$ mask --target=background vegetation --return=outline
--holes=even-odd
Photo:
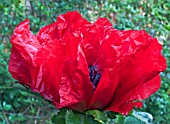
[[[94,21],[99,17],[107,17],[113,23],[113,27],[121,30],[126,29],[145,29],[148,33],[157,38],[163,45],[163,53],[167,60],[167,65],[170,65],[170,31],[166,30],[164,25],[170,25],[170,0],[122,0],[121,2],[118,0],[47,0],[6,0],[0,2],[0,69],[0,124],[19,123],[51,123],[50,117],[54,114],[56,110],[53,106],[43,99],[37,94],[31,92],[27,89],[13,80],[7,70],[8,66],[8,62],[10,53],[10,37],[16,25],[20,22],[27,18],[31,19],[30,20],[31,26],[31,30],[34,34],[42,27],[55,21],[57,16],[68,11],[77,10],[85,17],[90,21]],[[146,111],[152,114],[154,118],[154,124],[167,124],[167,122],[170,122],[170,67],[168,67],[166,71],[161,74],[162,78],[162,85],[159,91],[153,95],[148,99],[144,101],[144,105],[141,111]]]

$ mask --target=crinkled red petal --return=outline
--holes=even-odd
[[[121,55],[119,69],[118,73],[119,75],[119,83],[117,87],[113,97],[112,102],[106,109],[108,109],[114,111],[119,112],[123,114],[127,113],[131,110],[133,105],[136,106],[134,101],[142,100],[148,97],[153,93],[157,91],[160,85],[160,81],[157,76],[160,72],[165,70],[166,66],[165,58],[161,55],[161,50],[162,48],[158,41],[147,34],[146,32],[142,31],[123,31],[125,32],[121,32],[122,36],[124,37],[124,34],[129,33],[128,36],[130,40],[128,40],[122,41],[124,42],[128,42],[127,47],[126,49],[121,49],[122,54],[119,55]],[[157,80],[155,82],[155,76]],[[126,40],[127,38],[128,37],[125,37]],[[123,109],[126,108],[128,109]]]
[[[30,68],[30,64],[23,58],[17,50],[13,47],[11,51],[10,59],[8,67],[9,65],[9,68],[8,69],[14,79],[18,80],[20,83],[25,85],[30,86],[32,81],[31,80]]]

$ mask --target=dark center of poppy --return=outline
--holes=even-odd
[[[89,66],[89,72],[90,80],[92,83],[94,87],[94,90],[96,88],[102,75],[101,72],[100,68],[98,66],[94,65],[95,66]]]

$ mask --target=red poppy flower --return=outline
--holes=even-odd
[[[166,66],[165,58],[161,55],[162,46],[158,43],[157,39],[153,38],[143,30],[139,31],[135,30],[124,30],[122,31],[114,29],[109,21],[105,18],[99,18],[96,22],[92,23],[89,22],[85,19],[76,11],[72,12],[68,12],[57,17],[57,21],[40,29],[36,36],[32,34],[29,28],[29,20],[27,19],[16,27],[11,38],[12,48],[9,64],[9,71],[15,79],[19,81],[22,84],[29,86],[33,91],[38,92],[46,99],[53,101],[57,108],[67,107],[68,108],[79,111],[84,111],[90,109],[110,110],[115,112],[119,112],[126,115],[134,106],[139,107],[142,105],[141,100],[145,99],[158,90],[160,86],[160,77],[159,73],[165,70]]]

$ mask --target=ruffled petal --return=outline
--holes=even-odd
[[[31,80],[30,67],[35,66],[34,60],[34,56],[39,48],[40,46],[40,45],[36,38],[29,29],[29,21],[27,18],[26,20],[20,23],[15,29],[13,34],[11,38],[12,47],[11,54],[9,62],[9,71],[12,75],[13,78],[19,81],[20,81],[20,83],[30,86],[32,81]]]
[[[100,45],[100,31],[95,25],[91,24],[92,25],[89,25],[85,28],[82,30],[83,37],[82,48],[86,58],[86,60],[88,64],[88,65],[92,65],[96,63],[97,63],[98,59],[97,52],[98,54],[98,49]]]
[[[83,28],[87,25],[91,23],[89,22],[84,18],[82,17],[80,13],[77,12],[79,11],[71,11],[73,12],[68,12],[65,14],[63,14],[57,17],[57,23],[60,36],[63,36],[69,32],[72,33],[76,32],[80,32],[82,29]]]
[[[158,90],[160,87],[161,82],[160,84],[161,80],[160,75],[157,75],[157,76],[150,80],[144,83],[142,87],[140,87],[139,92],[140,96],[139,94],[138,100],[142,100],[147,98],[151,95],[157,91],[158,91]]]
[[[36,36],[38,40],[41,44],[42,45],[44,45],[51,41],[51,40],[60,39],[59,31],[58,30],[58,26],[56,22],[53,23],[42,28],[40,30],[37,34]]]
[[[108,39],[112,33],[116,31],[116,29],[113,29],[111,23],[105,18],[99,18],[96,22],[92,24],[86,25],[86,28],[83,29],[82,32],[84,40],[82,44],[83,44],[82,47],[85,54],[88,65],[95,65],[99,64],[99,66],[106,66],[107,65],[112,63],[113,62],[114,64],[114,60],[111,59],[114,59],[116,55],[115,49],[111,48],[111,45],[110,45],[115,39],[108,41]],[[102,68],[104,67],[100,67]]]
[[[79,111],[83,111],[86,110],[89,103],[93,94],[93,88],[89,78],[88,66],[83,52],[80,46],[80,37],[75,34],[74,33],[74,37],[67,37],[70,35],[67,35],[66,39],[65,39],[68,43],[66,48],[69,55],[69,58],[65,64],[65,66],[63,70],[63,75],[61,79],[64,81],[61,81],[60,86],[59,92],[60,94],[60,107],[67,107],[67,106],[72,109]],[[67,86],[69,86],[69,90],[68,88]],[[74,38],[75,36],[76,38],[76,39]],[[67,92],[70,91],[70,93]]]
[[[20,23],[15,29],[13,34],[11,38],[12,47],[16,47],[14,48],[18,51],[20,51],[20,53],[23,58],[24,59],[30,63],[30,64],[34,64],[33,58],[36,53],[41,46],[39,42],[32,32],[30,31],[29,26],[29,21],[27,18],[26,20]]]
[[[103,109],[109,105],[112,100],[113,96],[119,82],[118,81],[118,70],[114,69],[115,70],[111,69],[106,69],[102,72],[102,76],[100,80],[96,90],[95,89],[94,94],[90,103],[89,108],[90,109]]]
[[[86,24],[89,24],[89,22],[81,16],[82,15],[77,12],[78,11],[75,11],[71,12],[67,12],[66,14],[62,14],[57,17],[57,21],[42,28],[40,30],[37,34],[36,36],[39,41],[42,45],[52,40],[58,39],[58,40],[63,38],[65,35],[66,34],[69,32],[69,33],[80,32],[81,28],[85,27]]]
[[[141,107],[141,102],[134,102],[132,101],[144,99],[150,96],[150,95],[158,90],[158,86],[160,86],[160,82],[154,82],[155,84],[146,87],[145,83],[153,78],[162,71],[164,71],[166,67],[166,62],[164,58],[161,54],[162,48],[158,41],[150,36],[143,30],[139,31],[132,30],[130,31],[120,31],[113,29],[108,26],[108,28],[105,28],[96,24],[96,25],[91,26],[93,30],[87,30],[86,34],[93,33],[93,40],[89,40],[88,35],[84,35],[87,40],[84,40],[84,49],[88,64],[93,65],[98,65],[102,71],[102,77],[95,91],[89,107],[89,108],[94,109],[102,109],[109,105],[107,109],[124,114],[127,114],[134,106]],[[108,67],[115,71],[118,70],[118,76],[106,76],[105,71]],[[148,89],[147,96],[139,92],[140,87],[142,89]],[[108,99],[104,99],[104,97],[107,93]],[[102,81],[104,77],[105,81]],[[114,105],[110,103],[115,103]],[[155,88],[148,88],[153,87]],[[113,108],[114,109],[108,109]]]
[[[98,18],[96,22],[94,23],[97,27],[104,28],[108,28],[112,27],[112,25],[108,19],[106,18]]]
[[[75,34],[77,33],[72,34],[68,33],[62,40],[55,40],[50,42],[42,47],[37,54],[35,58],[37,59],[35,61],[37,66],[36,68],[32,70],[32,75],[34,76],[33,81],[33,90],[41,93],[45,98],[50,100],[54,102],[58,108],[66,107],[74,109],[78,111],[81,111],[86,110],[90,100],[92,96],[92,84],[90,83],[88,71],[88,67],[85,59],[84,54],[80,46],[81,37],[79,35],[81,34]]]
[[[110,110],[124,114],[127,114],[133,107],[131,106],[136,106],[136,104],[138,104],[137,100],[141,100],[146,98],[153,93],[157,91],[159,86],[160,86],[160,80],[154,81],[156,79],[152,80],[156,76],[162,71],[164,71],[166,67],[166,63],[165,59],[161,54],[161,50],[162,48],[158,41],[147,34],[146,32],[142,31],[124,31],[126,32],[120,32],[123,34],[120,36],[124,36],[124,34],[123,33],[131,33],[129,34],[128,35],[130,40],[128,44],[125,44],[128,46],[126,50],[122,50],[125,51],[121,55],[119,70],[119,83],[116,89],[117,89],[111,103],[107,109]],[[136,42],[141,42],[137,44],[134,44],[134,40]],[[126,42],[128,41],[124,41],[122,42]],[[128,109],[123,109],[126,108]]]
[[[20,83],[25,85],[30,86],[32,81],[31,80],[31,76],[29,66],[30,68],[30,65],[20,54],[17,50],[13,47],[11,51],[11,53],[9,62],[8,69],[14,79],[18,80]]]

